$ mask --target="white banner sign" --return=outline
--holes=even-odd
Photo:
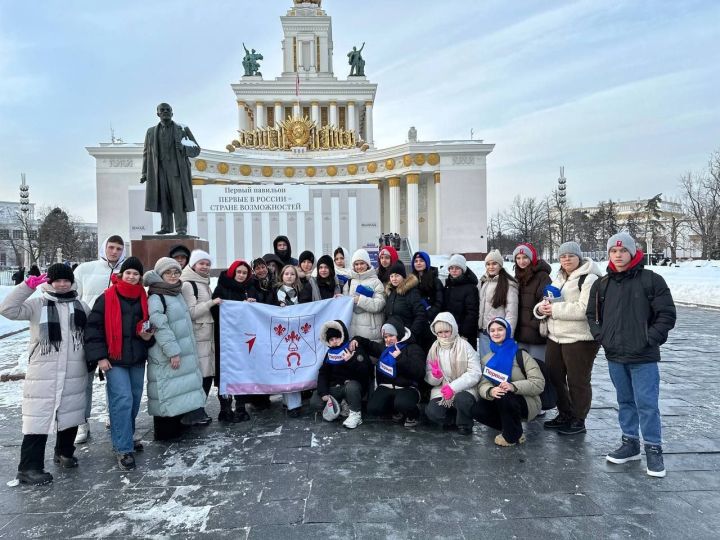
[[[202,211],[210,213],[221,212],[241,213],[248,212],[280,212],[309,211],[309,186],[305,185],[205,185],[202,190]]]
[[[320,330],[323,324],[330,320],[342,320],[349,329],[352,315],[353,301],[349,296],[286,307],[270,306],[258,303],[225,301],[220,305],[220,386],[219,391],[221,395],[268,394],[292,392],[315,388],[318,373],[328,348],[320,341]]]

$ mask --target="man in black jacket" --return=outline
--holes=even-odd
[[[620,232],[609,239],[607,246],[609,254],[608,273],[592,285],[586,314],[593,336],[603,346],[608,363],[611,379],[615,387],[619,409],[619,421],[622,432],[622,446],[606,455],[607,461],[618,464],[641,459],[640,432],[644,441],[648,476],[664,477],[666,473],[662,456],[661,421],[658,404],[660,347],[666,340],[676,321],[676,311],[670,290],[661,276],[643,268],[644,253],[637,248],[634,240],[627,232]]]

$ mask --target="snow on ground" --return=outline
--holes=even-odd
[[[4,317],[0,316],[0,336],[19,330],[29,327],[27,321],[12,321]],[[0,301],[1,303],[14,287],[12,286],[0,286]]]
[[[663,276],[671,290],[674,300],[682,303],[716,307],[720,308],[720,261],[689,261],[681,263],[676,267],[668,266],[650,266],[646,267]],[[441,269],[441,274],[447,274],[443,268],[449,259],[449,255],[431,255],[431,263]],[[484,272],[484,261],[469,261],[468,266],[480,277]],[[513,262],[505,262],[504,267],[509,273],[513,274]],[[606,273],[607,261],[598,262],[601,272]],[[559,262],[550,264],[554,272],[559,271]]]

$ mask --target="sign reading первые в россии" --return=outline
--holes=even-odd
[[[309,187],[305,185],[234,185],[230,186],[208,185],[203,188],[202,211],[207,212],[270,212],[309,211]]]

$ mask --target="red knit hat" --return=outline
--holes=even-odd
[[[379,257],[383,251],[387,251],[390,256],[391,260],[391,265],[398,261],[399,257],[397,252],[395,248],[391,246],[382,246],[378,254]]]
[[[515,261],[516,256],[521,253],[525,254],[531,261],[531,264],[534,266],[538,264],[538,259],[537,252],[533,245],[529,243],[522,243],[517,246],[513,252],[513,261]]]
[[[236,271],[238,266],[242,265],[246,267],[248,271],[248,278],[245,280],[247,281],[252,278],[253,272],[251,267],[246,261],[242,260],[236,260],[231,264],[226,273],[227,277],[234,279]]]

